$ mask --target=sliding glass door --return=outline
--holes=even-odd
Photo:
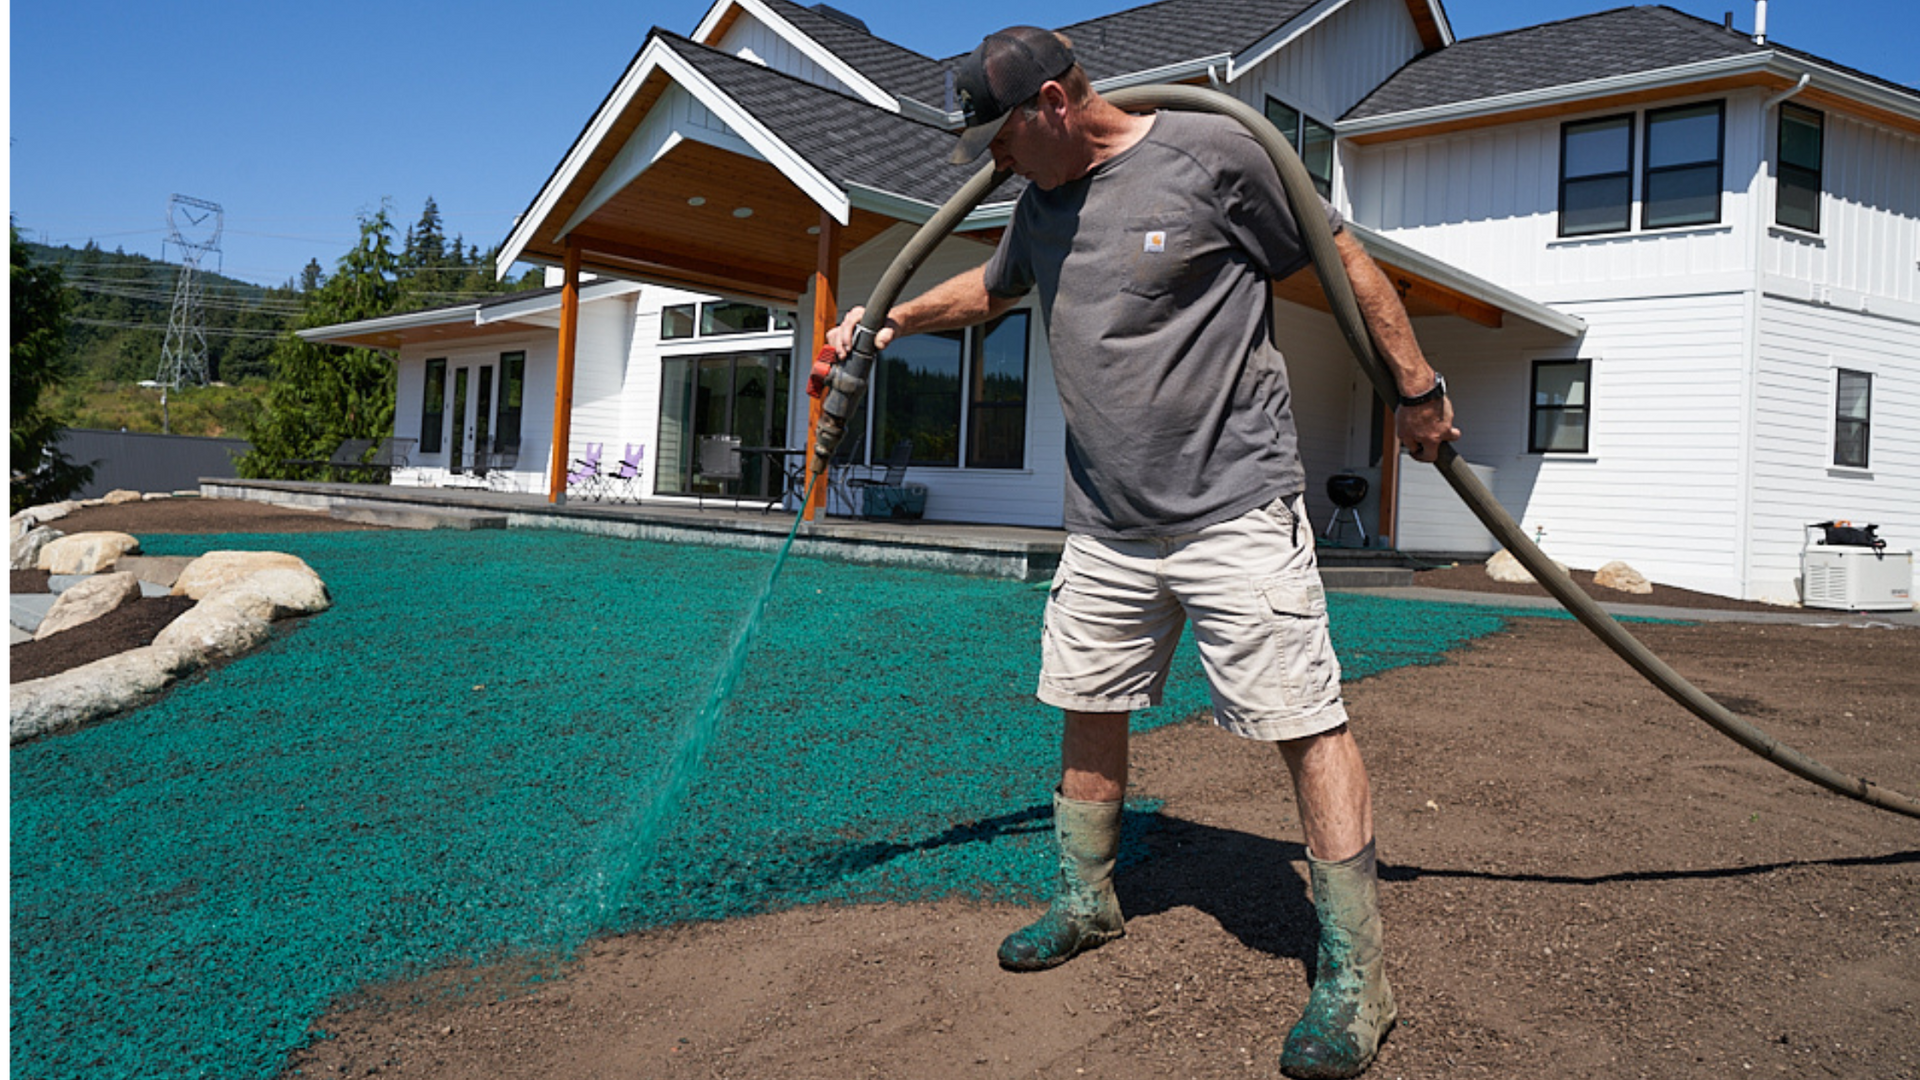
[[[762,498],[779,492],[779,460],[759,455],[742,456],[743,476],[739,481],[722,482],[699,477],[694,470],[700,438],[712,435],[731,435],[750,448],[784,445],[790,384],[787,351],[711,354],[665,358],[662,362],[662,392],[655,489],[657,494],[719,493]]]

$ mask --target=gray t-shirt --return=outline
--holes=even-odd
[[[1283,358],[1269,341],[1269,284],[1304,266],[1309,258],[1271,162],[1250,135],[1229,117],[1161,111],[1145,138],[1077,180],[1046,191],[1029,185],[984,273],[987,290],[1000,298],[1023,295],[1037,285],[1065,419],[1069,476],[1064,525],[1073,532],[1106,537],[1172,536],[1224,521],[1305,487]],[[1327,206],[1328,221],[1339,229],[1338,212]]]

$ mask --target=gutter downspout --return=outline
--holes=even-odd
[[[1225,93],[1227,89],[1226,85],[1220,78],[1217,72],[1215,64],[1210,63],[1207,67],[1207,75],[1209,86],[1214,90]]]
[[[1755,182],[1750,185],[1754,205],[1749,218],[1752,235],[1749,254],[1751,281],[1747,291],[1744,346],[1746,399],[1739,457],[1743,474],[1737,489],[1741,505],[1736,519],[1740,522],[1739,551],[1739,584],[1741,599],[1751,599],[1754,574],[1752,542],[1754,523],[1752,519],[1753,447],[1758,419],[1760,328],[1764,272],[1763,263],[1768,225],[1766,197],[1773,189],[1765,180],[1767,173],[1768,121],[1776,106],[1805,89],[1811,81],[1811,73],[1803,73],[1795,86],[1765,99],[1760,107],[1761,153]]]

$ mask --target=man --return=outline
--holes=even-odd
[[[963,163],[990,149],[995,162],[1030,181],[991,260],[895,308],[875,344],[909,333],[957,328],[996,317],[1037,286],[1067,428],[1069,537],[1046,611],[1039,698],[1065,710],[1055,832],[1060,854],[1059,888],[1046,914],[1002,943],[999,961],[1013,971],[1050,968],[1124,933],[1111,881],[1127,774],[1129,711],[1158,703],[1172,649],[1190,619],[1211,687],[1216,722],[1238,735],[1277,743],[1290,771],[1302,817],[1321,936],[1317,977],[1305,1012],[1284,1043],[1281,1070],[1294,1077],[1351,1077],[1366,1069],[1396,1014],[1382,965],[1370,796],[1365,768],[1346,722],[1314,554],[1284,363],[1269,341],[1270,284],[1306,264],[1303,242],[1267,156],[1231,119],[1188,113],[1127,114],[1093,92],[1064,38],[1029,26],[991,34],[955,73],[968,124],[953,160]],[[1457,436],[1443,383],[1423,359],[1396,293],[1357,242],[1338,232],[1342,260],[1402,395],[1397,437],[1423,461]],[[863,311],[855,309],[828,339],[844,357]]]

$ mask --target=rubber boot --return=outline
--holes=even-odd
[[[1323,862],[1309,856],[1313,898],[1320,928],[1316,980],[1302,1016],[1287,1038],[1280,1063],[1282,1073],[1297,1080],[1356,1077],[1371,1064],[1379,1045],[1396,1020],[1397,1011],[1384,971],[1381,923],[1377,903],[1377,870],[1375,844],[1371,841],[1359,854],[1340,862]]]
[[[1122,913],[1110,882],[1120,842],[1121,802],[1090,802],[1067,799],[1056,791],[1054,798],[1055,834],[1060,859],[1056,894],[1042,918],[1008,936],[997,951],[1000,964],[1011,971],[1033,971],[1049,969],[1124,934]]]

